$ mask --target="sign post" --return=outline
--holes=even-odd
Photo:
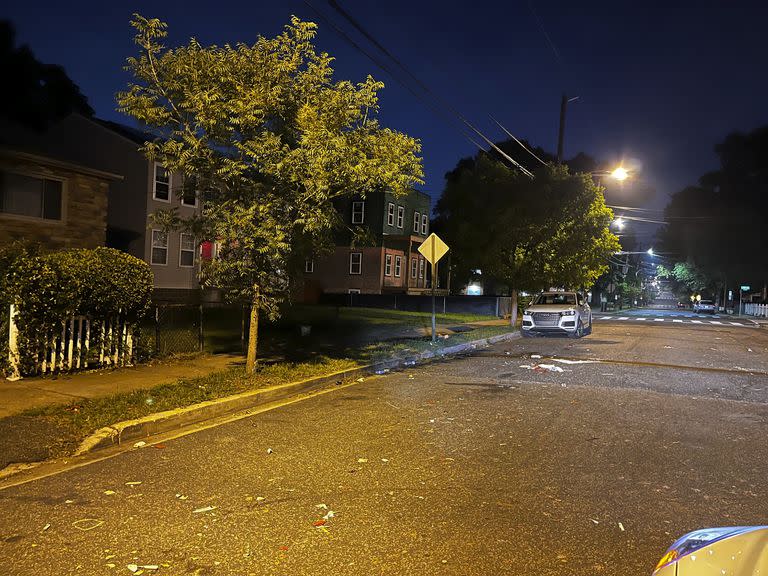
[[[436,321],[435,298],[435,291],[437,279],[437,262],[448,252],[449,248],[436,234],[432,233],[417,249],[431,265],[432,277],[431,283],[432,285],[432,317],[431,321],[432,327],[432,342],[436,342]]]
[[[748,285],[742,285],[740,286],[739,295],[739,315],[742,315],[742,294],[745,290],[746,291],[750,290],[751,287]]]

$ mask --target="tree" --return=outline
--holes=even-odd
[[[73,112],[77,112],[86,116],[92,116],[94,112],[76,84],[67,75],[61,66],[40,63],[26,45],[15,47],[15,31],[9,20],[0,21],[0,69],[6,88],[0,91],[0,115],[25,127],[42,130],[52,123]]]
[[[717,288],[710,277],[694,264],[690,263],[677,262],[670,268],[663,265],[658,265],[656,271],[658,277],[668,279],[672,282],[672,290],[679,298],[686,298],[693,293],[699,293],[708,291],[714,292]]]
[[[533,291],[553,286],[582,287],[590,284],[606,270],[609,256],[620,249],[618,240],[608,229],[613,216],[611,210],[606,207],[599,188],[588,174],[571,174],[566,166],[540,165],[532,180],[485,153],[480,153],[474,162],[463,161],[450,176],[436,208],[438,226],[452,248],[453,262],[460,277],[472,269],[481,269],[484,276],[508,284],[512,297],[512,324],[516,323],[518,290]]]
[[[329,233],[337,217],[331,201],[341,195],[387,189],[401,195],[421,181],[420,142],[401,133],[381,127],[375,119],[379,107],[377,93],[384,85],[370,77],[358,84],[333,80],[332,57],[314,50],[315,24],[294,18],[276,38],[257,38],[256,43],[205,47],[193,38],[186,46],[168,50],[160,42],[166,35],[166,24],[134,14],[132,22],[140,55],[128,59],[127,68],[135,78],[126,91],[117,94],[119,109],[157,132],[158,139],[143,146],[148,157],[162,162],[169,170],[185,173],[185,192],[204,191],[201,214],[183,222],[175,210],[155,214],[165,227],[183,227],[193,231],[199,239],[217,240],[221,246],[219,257],[204,270],[203,281],[227,289],[230,298],[246,298],[251,304],[251,325],[246,367],[249,372],[255,369],[259,309],[274,319],[288,286],[290,258],[296,246]]]

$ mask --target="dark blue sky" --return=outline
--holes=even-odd
[[[757,1],[575,2],[531,2],[560,56],[556,57],[526,1],[339,1],[418,77],[494,140],[504,137],[488,117],[492,114],[517,136],[550,150],[555,148],[561,91],[581,98],[569,108],[565,150],[568,157],[582,150],[608,163],[624,157],[641,165],[640,177],[659,191],[654,206],[664,206],[665,197],[717,165],[712,147],[731,130],[749,130],[768,122],[768,76],[766,72],[768,8]],[[12,2],[0,9],[0,16],[13,20],[20,42],[28,44],[41,61],[62,64],[102,118],[129,122],[115,111],[114,95],[128,80],[121,68],[126,57],[135,53],[129,21],[132,11],[163,19],[169,24],[168,46],[185,42],[193,35],[203,43],[253,42],[257,35],[274,36],[293,14],[320,24],[316,46],[336,57],[337,77],[361,81],[369,72],[386,83],[381,99],[383,123],[422,139],[427,191],[436,199],[443,187],[443,175],[462,157],[477,151],[448,118],[436,114],[337,35],[301,1],[199,2],[88,2]],[[324,0],[311,1],[365,46],[375,50],[332,11]]]

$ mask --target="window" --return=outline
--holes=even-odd
[[[405,210],[403,206],[398,206],[397,219],[397,228],[403,229],[404,225],[404,214]]]
[[[198,194],[197,189],[197,179],[193,177],[185,177],[181,197],[181,204],[185,206],[196,207]]]
[[[312,259],[306,259],[305,262],[305,273],[313,273],[314,271],[314,260]]]
[[[62,197],[63,181],[56,180],[7,172],[0,172],[0,213],[37,218],[48,220],[62,220]]]
[[[399,278],[401,275],[402,261],[402,257],[398,255],[398,256],[395,257],[395,271],[394,275]]]
[[[412,258],[411,265],[411,278],[416,279],[417,275],[417,260],[416,258]]]
[[[361,274],[362,262],[362,253],[358,252],[350,253],[350,274],[357,275]]]
[[[158,265],[167,265],[168,239],[168,233],[161,230],[152,230],[152,236],[151,240],[152,242],[151,263]]]
[[[194,234],[182,233],[180,235],[180,252],[179,267],[190,267],[194,266],[195,243]]]
[[[391,276],[392,274],[392,255],[388,254],[386,254],[385,259],[385,276]]]
[[[419,259],[419,277],[420,279],[424,277],[424,266],[425,260],[421,259]]]
[[[395,220],[395,204],[390,202],[388,205],[387,220],[387,224],[390,226],[394,226]]]
[[[421,232],[423,236],[427,236],[428,224],[428,215],[426,214],[422,214],[421,228]]]
[[[420,227],[420,215],[419,211],[414,213],[413,228],[413,232],[418,233],[419,233]]]
[[[365,202],[362,201],[352,202],[352,224],[360,224],[364,223],[364,208]]]
[[[154,169],[153,198],[160,201],[170,202],[171,176],[165,167],[158,163],[155,162]]]

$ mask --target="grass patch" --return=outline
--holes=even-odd
[[[65,437],[60,439],[58,452],[50,455],[58,456],[72,451],[86,437],[98,429],[121,421],[135,419],[159,412],[188,406],[205,401],[279,384],[297,381],[357,367],[360,363],[349,359],[333,359],[325,357],[318,357],[309,362],[273,364],[261,367],[253,376],[246,375],[242,367],[234,367],[224,371],[197,378],[181,379],[176,383],[104,397],[83,400],[75,404],[44,407],[23,412],[23,416],[42,420],[62,430]]]

